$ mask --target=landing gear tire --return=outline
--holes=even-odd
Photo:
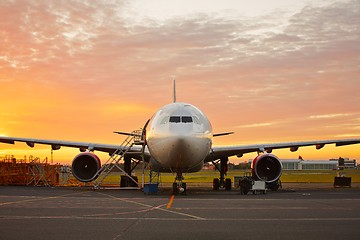
[[[225,181],[225,190],[231,190],[232,186],[232,183],[230,178],[227,178]]]
[[[220,182],[218,178],[214,178],[213,181],[213,190],[219,190],[220,186]]]
[[[185,196],[186,192],[186,183],[181,183],[181,188],[178,187],[178,183],[174,182],[176,183],[173,183],[172,192],[173,195],[184,194]]]
[[[186,195],[186,183],[182,183],[182,187],[183,191],[182,194]]]
[[[253,184],[253,180],[251,178],[246,177],[242,178],[239,182],[239,185],[241,194],[246,195],[247,195],[247,194],[250,190],[251,189]]]
[[[282,188],[281,182],[279,179],[278,181],[267,184],[267,188],[271,190],[272,191],[276,191],[280,188]]]
[[[175,182],[173,183],[172,194],[174,195],[178,195],[179,191],[177,185],[177,183]]]
[[[128,177],[129,176],[122,175],[120,181],[120,187],[138,187],[138,184],[137,184]],[[138,180],[137,176],[132,176],[133,179],[137,182],[138,182]]]
[[[279,186],[271,186],[270,189],[272,191],[277,191],[279,188]]]

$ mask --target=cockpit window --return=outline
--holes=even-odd
[[[169,121],[171,123],[181,123],[179,122],[186,123],[191,123],[193,122],[193,118],[190,116],[170,116]]]
[[[200,126],[201,123],[198,117],[196,116],[194,116],[192,117],[195,124],[199,124]]]
[[[169,120],[169,116],[165,116],[167,117],[164,117],[160,123],[161,124],[167,124]]]
[[[192,123],[193,121],[192,117],[190,116],[182,116],[182,122],[185,123]]]
[[[175,123],[179,123],[180,121],[180,116],[170,116],[169,122]]]

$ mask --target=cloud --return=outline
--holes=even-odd
[[[352,115],[354,114],[345,114],[340,113],[336,114],[329,114],[319,115],[315,115],[308,117],[311,119],[325,119],[332,118],[347,117]]]
[[[214,127],[234,128],[238,126],[257,127],[277,129],[284,124],[288,132],[293,133],[297,127],[309,129],[309,121],[336,120],[343,118],[332,114],[349,114],[342,117],[349,118],[358,111],[356,103],[360,101],[359,89],[360,59],[359,1],[322,1],[320,5],[301,0],[289,10],[281,3],[278,8],[266,7],[245,12],[240,9],[250,9],[242,1],[224,2],[222,8],[205,7],[196,3],[196,7],[170,14],[173,10],[167,11],[165,17],[154,17],[160,6],[152,7],[148,3],[138,11],[132,6],[140,3],[133,1],[15,1],[0,1],[0,80],[2,84],[1,111],[10,113],[14,109],[26,112],[35,112],[34,122],[43,122],[35,113],[56,112],[60,122],[63,114],[68,126],[71,121],[76,121],[78,125],[95,124],[98,119],[109,121],[103,112],[109,109],[115,114],[116,124],[129,124],[121,121],[122,117],[131,118],[130,111],[140,109],[147,114],[164,104],[171,102],[171,76],[175,75],[178,80],[178,100],[192,102],[205,111],[214,123]],[[30,101],[32,109],[22,107]],[[153,11],[145,15],[143,9]],[[141,122],[139,114],[134,117]],[[289,123],[290,119],[299,125]]]
[[[316,49],[328,47],[329,39],[334,44],[334,37],[339,40],[346,33],[345,40],[356,40],[356,8],[351,4],[340,4],[324,9],[308,7],[285,22],[283,18],[286,14],[259,16],[252,19],[243,17],[230,19],[211,13],[193,13],[187,17],[177,16],[164,22],[153,19],[133,23],[131,19],[124,18],[122,14],[129,9],[128,4],[119,4],[119,2],[74,2],[70,1],[55,5],[40,1],[17,4],[11,14],[18,18],[18,32],[11,39],[27,39],[28,43],[16,44],[16,48],[26,53],[22,57],[5,54],[9,65],[14,67],[19,66],[27,67],[51,64],[57,71],[68,72],[75,68],[80,72],[86,68],[91,76],[84,76],[90,81],[97,79],[107,80],[109,78],[103,69],[114,74],[114,69],[120,69],[119,77],[140,78],[133,73],[136,71],[144,75],[150,73],[153,78],[166,68],[175,75],[186,71],[186,75],[207,73],[213,69],[217,71],[247,68],[266,68],[280,71],[285,68],[314,64],[313,57]],[[350,16],[338,24],[332,15],[336,14]],[[59,76],[62,82],[66,76]]]
[[[276,124],[277,123],[272,123],[268,122],[270,123],[258,123],[246,125],[237,126],[237,128],[253,128],[266,127],[271,126]]]

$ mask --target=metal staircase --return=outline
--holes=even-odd
[[[94,189],[99,189],[101,184],[104,180],[111,172],[115,167],[117,168],[124,174],[132,181],[138,185],[138,182],[134,180],[134,178],[127,173],[120,165],[120,162],[124,157],[131,149],[134,145],[142,145],[142,149],[141,154],[142,152],[143,154],[145,145],[144,142],[142,135],[142,130],[135,130],[129,135],[127,137],[124,141],[115,151],[110,157],[102,166],[95,175],[94,178],[99,177],[93,182],[94,186]]]

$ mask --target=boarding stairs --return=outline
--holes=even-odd
[[[120,162],[124,157],[126,154],[130,152],[131,148],[135,145],[142,145],[142,154],[144,151],[145,146],[142,132],[143,134],[142,130],[136,130],[131,132],[119,147],[114,151],[109,158],[102,166],[95,175],[96,180],[93,181],[94,189],[100,189],[101,187],[100,186],[108,175],[110,174],[115,167],[117,168],[132,181],[138,185],[138,182],[131,176],[121,167]]]

